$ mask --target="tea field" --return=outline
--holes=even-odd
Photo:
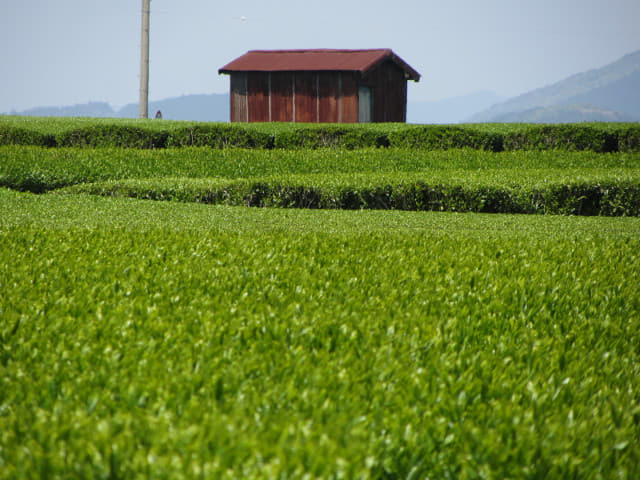
[[[640,478],[640,153],[632,147],[637,126],[584,126],[596,138],[625,138],[630,150],[545,150],[489,151],[474,148],[430,149],[408,146],[376,148],[277,148],[289,138],[304,143],[327,132],[284,125],[246,127],[246,138],[271,134],[271,148],[171,146],[186,127],[178,123],[0,119],[0,158],[0,479],[445,479]],[[117,127],[120,138],[141,127],[165,146],[155,149],[85,145]],[[329,133],[395,139],[397,134],[430,136],[432,130],[382,126]],[[510,142],[523,136],[519,126],[472,127]],[[528,143],[547,131],[527,126]],[[471,126],[453,132],[463,140]],[[40,137],[49,146],[24,143]],[[569,126],[554,137],[574,135]],[[314,208],[249,208],[245,205],[266,206]],[[25,142],[7,143],[8,133]]]
[[[0,186],[39,193],[50,191],[92,194],[234,205],[318,208],[429,210],[498,213],[544,213],[617,216],[640,216],[640,153],[611,153],[552,151],[487,152],[468,148],[443,151],[402,148],[345,150],[341,149],[294,150],[218,149],[195,147],[148,150],[116,148],[50,148],[26,146],[0,146]]]
[[[74,195],[39,195],[4,190],[0,192],[0,478],[636,478],[640,472],[640,333],[640,218],[497,215],[416,212],[258,209]]]

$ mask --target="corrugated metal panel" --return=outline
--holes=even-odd
[[[382,62],[388,60],[393,62],[404,71],[408,79],[419,81],[420,74],[407,64],[390,49],[344,50],[332,49],[312,49],[310,50],[252,50],[219,69],[219,73],[228,73],[242,71],[280,72],[285,71],[351,71],[365,74]]]

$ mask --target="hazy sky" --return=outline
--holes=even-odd
[[[150,101],[188,94],[228,92],[229,76],[219,76],[216,69],[251,49],[314,48],[390,48],[423,75],[418,85],[410,81],[409,100],[436,100],[488,89],[508,97],[553,83],[577,72],[600,67],[640,48],[640,0],[421,0],[324,0],[320,2],[247,0],[218,2],[211,0],[151,0]],[[91,101],[106,101],[116,106],[137,102],[139,90],[141,0],[0,0],[0,113],[38,106],[69,105]]]

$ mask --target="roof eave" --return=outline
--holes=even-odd
[[[405,72],[405,78],[412,81],[419,82],[421,75],[415,70],[411,67],[403,60],[394,53],[390,51],[389,55],[379,59],[373,64],[367,68],[366,72],[362,72],[363,76],[367,74],[376,67],[385,61],[389,60],[396,64],[397,66]]]
[[[391,49],[376,49],[381,54],[373,62],[360,68],[350,69],[339,69],[341,68],[331,69],[321,68],[316,70],[312,69],[299,69],[293,68],[289,70],[276,70],[256,68],[234,68],[232,65],[237,62],[237,59],[219,69],[217,74],[230,74],[236,72],[264,72],[287,71],[342,71],[357,72],[365,76],[383,62],[390,61],[397,65],[400,69],[404,71],[405,79],[419,82],[421,75],[393,52]],[[269,51],[250,51],[244,55],[255,53],[269,53]],[[315,51],[326,51],[321,49]],[[283,52],[288,52],[290,51],[280,51]],[[325,50],[328,52],[332,50]],[[295,50],[290,52],[296,52]]]
[[[277,70],[282,72],[287,71],[293,72],[312,71],[318,72],[325,71],[332,71],[355,72],[365,76],[381,62],[378,62],[371,67],[364,70],[290,70]],[[218,70],[219,75],[223,74],[242,73],[255,72],[270,73],[274,73],[274,71],[267,70],[243,69],[227,69],[223,68]],[[405,68],[401,67],[405,74],[405,79],[419,82],[421,75],[416,71],[410,68]]]

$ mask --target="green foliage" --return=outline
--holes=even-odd
[[[640,476],[639,405],[640,219],[256,209],[241,209],[79,196],[34,195],[0,190],[0,479],[19,478],[362,478],[636,478]]]
[[[137,148],[150,148],[157,144],[156,148],[164,146],[161,139],[174,127],[175,122],[123,119],[32,117],[8,116],[0,116],[0,129],[14,129],[37,134],[32,137],[27,136],[19,144],[53,147],[66,145],[71,146],[115,146]],[[9,144],[1,141],[0,144]]]
[[[636,478],[640,476],[639,405],[640,218],[459,214],[452,211],[640,216],[640,174],[635,125],[591,125],[549,131],[528,126],[484,125],[433,128],[399,125],[333,126],[196,124],[183,122],[1,119],[2,132],[13,130],[11,143],[43,143],[39,146],[0,145],[0,187],[58,194],[36,195],[0,189],[0,478],[265,478]],[[529,132],[503,153],[498,139]],[[49,138],[75,147],[44,148]],[[299,209],[237,208],[227,205],[295,207]],[[440,213],[367,210],[363,209],[436,210]],[[627,153],[601,153],[614,144]],[[407,146],[388,148],[385,139]]]
[[[616,136],[618,141],[618,151],[623,152],[636,152],[640,151],[640,126],[634,126],[621,129],[616,132]]]
[[[616,136],[612,133],[588,125],[574,124],[530,126],[516,132],[507,133],[504,137],[504,150],[516,150],[523,149],[527,150],[546,149],[585,150],[592,150],[600,153],[618,151],[618,144]]]
[[[48,149],[22,146],[0,147],[0,186],[25,190],[24,180],[29,178],[40,183],[37,192],[77,183],[129,178],[172,177],[205,177],[242,178],[297,174],[316,174],[426,172],[438,173],[448,170],[466,170],[489,174],[498,170],[517,176],[520,170],[579,169],[586,173],[594,169],[621,169],[635,171],[640,167],[640,156],[634,153],[596,154],[592,152],[536,151],[516,151],[497,154],[472,149],[437,151],[392,148],[386,149],[333,150],[329,149],[311,150],[273,150],[188,148],[176,149],[144,150],[73,148]]]
[[[0,186],[39,193],[75,185],[70,191],[147,198],[237,205],[324,208],[375,208],[517,213],[551,213],[601,215],[639,215],[640,159],[637,154],[598,154],[591,152],[503,152],[499,154],[474,150],[425,151],[411,149],[321,150],[270,150],[193,148],[148,150],[63,148],[49,149],[34,147],[9,146],[0,148]]]
[[[640,175],[628,176],[621,172],[609,171],[600,172],[587,176],[574,172],[573,178],[564,176],[569,172],[556,173],[556,179],[551,171],[520,172],[518,176],[508,175],[475,175],[469,172],[446,171],[446,174],[397,174],[343,175],[338,178],[330,175],[279,176],[231,180],[170,178],[118,180],[77,185],[59,191],[63,193],[86,193],[110,196],[121,196],[145,199],[260,207],[364,209],[387,209],[503,213],[640,216]]]
[[[167,143],[168,133],[158,130],[127,125],[95,125],[83,127],[62,132],[56,136],[56,145],[60,147],[110,147],[139,148],[137,149],[165,148]]]
[[[7,145],[37,145],[47,147],[55,146],[55,138],[51,135],[46,134],[30,129],[0,123],[0,146]]]
[[[388,147],[389,143],[387,132],[377,127],[372,128],[367,125],[317,125],[308,124],[280,129],[275,136],[274,144],[275,148],[289,149],[294,148],[309,148],[313,149],[329,147],[336,148],[357,149],[373,147]]]
[[[204,146],[215,148],[237,147],[242,148],[273,148],[273,138],[270,134],[254,129],[246,128],[245,126],[236,124],[226,124],[206,123],[208,124],[192,125],[177,128],[171,132],[168,138],[167,147]]]
[[[639,153],[602,153],[601,131],[634,152],[636,126],[587,126],[554,133],[523,126],[492,125],[430,128],[399,125],[333,126],[195,124],[183,122],[2,119],[0,128],[16,132],[9,143],[66,142],[74,148],[0,145],[0,187],[61,194],[37,195],[0,189],[0,480],[20,478],[305,478],[639,478],[640,372],[640,218],[460,214],[453,211],[640,216]],[[525,128],[520,150],[500,152],[498,140]],[[302,207],[298,209],[239,208],[202,204]],[[445,212],[366,211],[362,208],[436,210]],[[407,143],[407,148],[383,148],[386,139]]]
[[[636,218],[621,218],[570,216],[461,214],[449,212],[436,213],[432,212],[361,210],[356,211],[340,210],[242,208],[226,206],[213,206],[199,203],[161,202],[87,195],[37,195],[0,188],[0,231],[25,227],[43,230],[56,229],[85,229],[89,230],[130,228],[134,230],[167,229],[175,231],[189,230],[251,234],[262,231],[277,232],[288,231],[311,234],[315,233],[382,234],[391,231],[407,234],[418,232],[440,233],[446,236],[508,237],[517,233],[524,238],[536,238],[564,234],[579,237],[601,231],[612,237],[634,235],[640,239],[640,221]]]
[[[626,124],[593,123],[548,125],[510,124],[424,125],[388,124],[318,124],[270,123],[262,124],[190,122],[118,119],[58,119],[0,116],[0,145],[17,144],[28,144],[44,146],[89,146],[143,148],[157,148],[191,146],[292,149],[307,148],[344,148],[353,149],[390,146],[429,150],[471,148],[489,151],[559,149],[572,151],[589,150],[597,152],[638,152],[640,147],[640,126],[634,123]]]
[[[389,136],[389,145],[397,147],[429,149],[427,150],[470,148],[498,152],[503,150],[503,140],[501,134],[490,132],[481,132],[467,127],[443,125],[421,125],[419,126],[411,126],[391,132]]]

